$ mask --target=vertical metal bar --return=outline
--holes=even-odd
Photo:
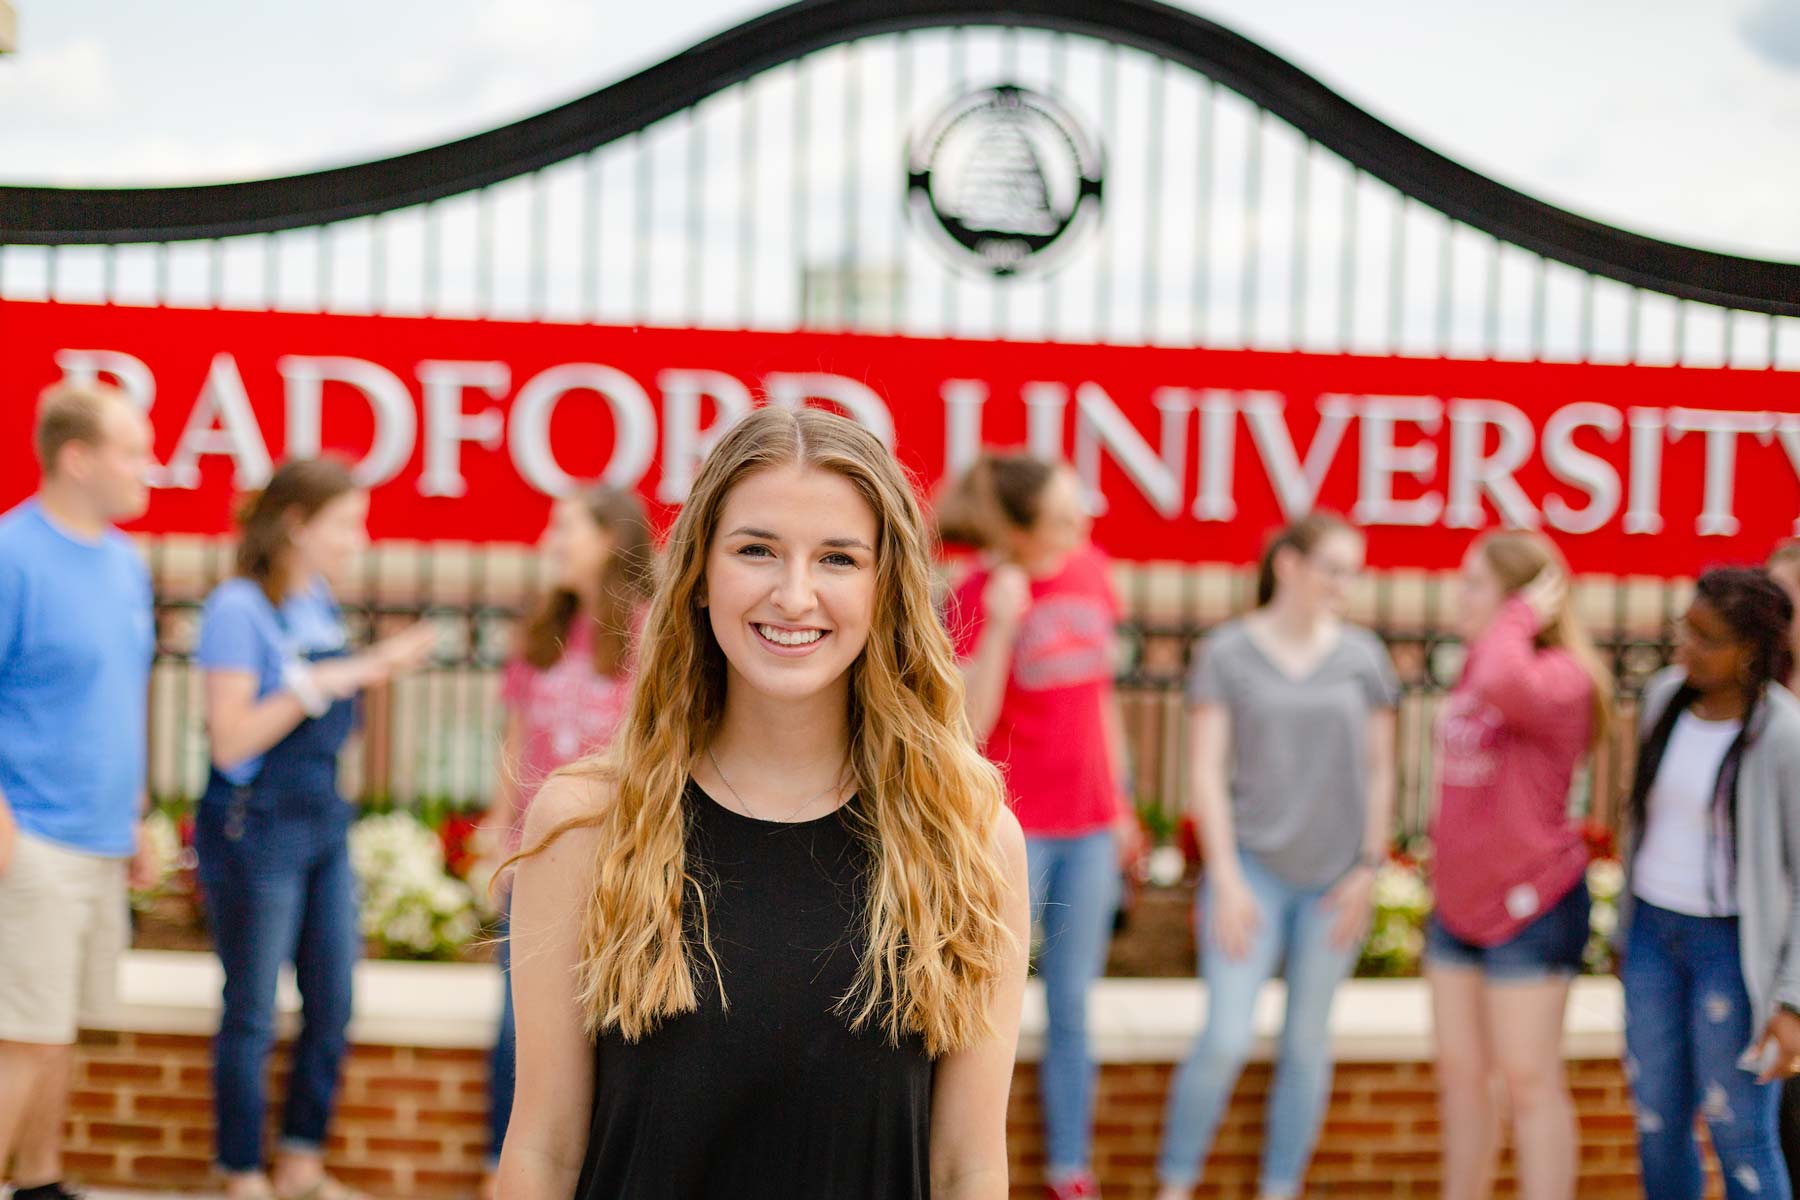
[[[1102,231],[1104,238],[1104,253],[1101,261],[1099,294],[1102,307],[1103,327],[1110,335],[1108,340],[1119,340],[1115,317],[1122,310],[1115,295],[1117,279],[1114,264],[1117,260],[1119,226],[1117,222],[1106,222]],[[1103,91],[1102,98],[1102,136],[1107,143],[1116,145],[1120,94],[1119,69],[1120,46],[1115,42],[1108,42],[1104,46],[1102,64]]]
[[[737,327],[748,328],[751,323],[757,253],[755,218],[758,194],[757,157],[754,151],[760,95],[753,86],[753,81],[746,80],[740,87],[742,122],[740,142],[739,185],[741,192],[739,203],[738,255],[739,263]]]
[[[370,281],[370,310],[377,313],[384,313],[388,308],[389,282],[387,244],[390,220],[388,212],[374,216],[371,232]]]
[[[318,234],[315,244],[315,275],[317,290],[315,301],[315,311],[325,312],[330,310],[333,275],[333,238],[335,226],[329,224],[318,227]]]
[[[1360,168],[1345,162],[1347,172],[1344,202],[1344,222],[1340,247],[1339,310],[1339,350],[1347,352],[1354,341],[1354,319],[1357,306],[1355,297],[1357,240],[1359,211],[1359,194],[1362,175]]]
[[[862,324],[860,285],[857,276],[860,258],[858,227],[859,169],[857,132],[860,121],[861,75],[857,68],[860,60],[859,43],[852,41],[843,47],[845,59],[843,163],[842,169],[845,173],[843,247],[839,256],[843,278],[840,282],[845,302],[841,325],[845,328],[856,328]]]
[[[1547,317],[1547,285],[1548,261],[1541,256],[1534,258],[1535,268],[1531,305],[1531,357],[1534,361],[1543,359],[1546,341]]]
[[[683,303],[685,323],[691,327],[701,324],[699,313],[701,302],[706,235],[705,189],[703,185],[707,162],[706,155],[705,126],[698,105],[689,109],[686,133],[689,151],[686,202],[688,225],[685,250],[687,265],[685,294]]]
[[[1775,369],[1778,349],[1778,318],[1772,314],[1766,316],[1767,330],[1767,357],[1765,368],[1771,370]]]
[[[1683,365],[1687,360],[1687,301],[1677,299],[1674,334],[1674,361],[1676,365]]]
[[[582,311],[595,323],[600,323],[602,298],[601,285],[604,244],[603,204],[604,188],[602,147],[589,153],[583,174],[584,200],[581,216],[588,238],[585,268],[582,272]]]
[[[1389,351],[1395,353],[1399,351],[1404,328],[1406,214],[1409,198],[1403,193],[1396,191],[1391,243],[1388,336]]]
[[[654,227],[654,162],[648,129],[642,129],[633,136],[631,144],[636,157],[636,180],[633,188],[637,231],[634,253],[633,313],[636,324],[648,324],[651,296],[652,243]]]
[[[171,285],[170,248],[168,242],[159,242],[155,244],[154,290],[157,304],[164,305],[168,303]]]
[[[264,281],[265,307],[271,311],[280,307],[280,278],[281,274],[280,255],[280,233],[272,233],[264,235]]]
[[[56,300],[59,285],[61,246],[57,245],[47,246],[46,257],[46,298],[52,300]]]
[[[944,332],[953,336],[958,332],[958,294],[959,280],[956,267],[946,262],[941,268],[943,283],[942,299],[943,303],[942,318]],[[962,94],[966,89],[967,64],[966,59],[965,32],[961,26],[950,29],[950,87],[953,94]]]
[[[441,261],[443,234],[441,210],[436,201],[427,201],[423,208],[422,285],[421,307],[426,313],[442,313],[441,279]]]
[[[1448,355],[1452,333],[1454,281],[1454,258],[1455,222],[1446,214],[1440,237],[1440,247],[1437,286],[1437,327],[1436,331],[1437,353],[1441,358]]]
[[[494,225],[492,209],[494,202],[492,188],[482,188],[475,193],[476,215],[476,314],[489,317],[492,313],[494,289]]]
[[[415,777],[415,790],[411,799],[415,807],[420,800],[433,797],[434,774],[441,790],[441,781],[446,761],[427,752],[434,742],[431,731],[442,727],[440,712],[440,690],[435,670],[429,665],[417,674],[424,695],[418,707],[419,734],[414,751],[427,750],[422,756],[422,768]],[[436,560],[434,547],[427,545],[418,553],[418,564],[416,601],[419,617],[428,616],[435,596],[434,584]]]
[[[1626,350],[1627,362],[1638,363],[1641,351],[1641,314],[1642,302],[1645,294],[1643,289],[1634,287],[1629,295],[1627,309]]]
[[[1308,234],[1310,215],[1310,165],[1314,143],[1302,134],[1296,163],[1293,200],[1294,214],[1291,252],[1290,309],[1291,313],[1289,343],[1289,349],[1298,349],[1305,343]]]
[[[1724,320],[1723,355],[1723,364],[1727,367],[1731,367],[1735,355],[1736,331],[1735,313],[1729,309],[1722,309]]]
[[[221,240],[214,238],[207,241],[208,276],[208,307],[214,309],[221,308],[224,283],[223,254]]]
[[[1156,340],[1156,319],[1161,290],[1163,257],[1159,252],[1163,192],[1162,177],[1162,122],[1153,118],[1147,130],[1149,161],[1147,165],[1143,220],[1144,238],[1142,272],[1144,282],[1139,341],[1147,344]],[[1159,115],[1166,110],[1168,60],[1158,57],[1155,62],[1152,84],[1151,112]]]
[[[1067,92],[1066,83],[1068,76],[1068,56],[1070,35],[1060,30],[1053,34],[1050,53],[1050,81],[1053,89]],[[1059,299],[1060,288],[1053,286],[1045,289],[1044,337],[1053,339],[1057,333],[1059,317]]]
[[[1590,273],[1583,273],[1582,280],[1583,285],[1580,311],[1577,356],[1578,361],[1585,363],[1592,358],[1595,317],[1596,291],[1595,277]]]
[[[528,179],[532,202],[527,247],[531,283],[529,296],[530,314],[540,320],[548,315],[550,280],[549,194],[550,186],[543,170],[532,172]]]
[[[1488,359],[1495,358],[1498,354],[1501,290],[1502,245],[1498,238],[1492,238],[1489,247],[1487,287],[1486,291],[1483,338]]]
[[[106,304],[117,304],[117,262],[119,246],[113,244],[108,244],[102,248],[102,286]]]

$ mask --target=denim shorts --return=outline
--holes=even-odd
[[[1458,938],[1444,927],[1434,912],[1426,931],[1426,963],[1449,968],[1476,968],[1489,978],[1522,982],[1580,973],[1590,933],[1590,900],[1585,880],[1579,881],[1571,891],[1512,938],[1497,945],[1482,947]]]

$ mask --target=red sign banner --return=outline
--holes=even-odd
[[[1096,539],[1125,559],[1241,562],[1254,558],[1269,527],[1317,506],[1339,510],[1367,529],[1374,565],[1453,566],[1475,531],[1502,525],[1543,529],[1562,543],[1577,571],[1678,575],[1717,561],[1758,559],[1775,540],[1794,534],[1800,506],[1800,375],[1795,372],[1439,359],[536,323],[0,302],[0,506],[22,499],[36,480],[29,434],[36,395],[59,378],[103,378],[146,405],[156,431],[156,488],[143,531],[225,533],[234,490],[258,486],[282,457],[332,451],[350,458],[372,490],[371,532],[378,537],[507,542],[536,539],[553,495],[593,478],[638,488],[660,507],[679,504],[706,449],[729,423],[758,403],[829,406],[870,426],[927,487],[963,467],[982,446],[1023,446],[1073,462],[1099,511]]]

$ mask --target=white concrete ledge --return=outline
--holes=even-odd
[[[500,1004],[500,976],[493,966],[369,961],[358,965],[353,1042],[439,1048],[485,1048],[491,1044]],[[1205,1007],[1204,988],[1195,981],[1107,979],[1097,985],[1090,1007],[1093,1052],[1102,1062],[1169,1062],[1181,1058],[1198,1032]],[[186,952],[132,951],[124,957],[120,982],[122,1006],[115,1028],[137,1032],[211,1035],[217,1028],[222,971],[213,955]],[[1432,1058],[1429,997],[1423,980],[1349,980],[1339,992],[1332,1028],[1339,1061],[1428,1061]],[[1572,1059],[1617,1058],[1622,1052],[1622,997],[1616,980],[1587,977],[1576,982],[1569,1010],[1565,1054]],[[1265,989],[1256,1009],[1256,1058],[1271,1058],[1280,1026],[1284,992],[1278,982]],[[1034,981],[1027,994],[1020,1057],[1030,1060],[1039,1056],[1044,1020],[1042,993]],[[278,1002],[284,1030],[292,1031],[299,1004],[291,979],[284,975]]]

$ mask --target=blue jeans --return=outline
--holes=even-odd
[[[1584,879],[1580,880],[1557,902],[1508,940],[1489,947],[1463,941],[1448,930],[1434,911],[1427,922],[1425,956],[1427,964],[1446,968],[1479,970],[1489,982],[1527,983],[1559,978],[1571,978],[1581,972],[1590,932],[1591,899]]]
[[[334,1104],[352,1009],[353,974],[361,949],[354,876],[347,847],[349,808],[331,791],[310,796],[259,786],[234,787],[215,777],[197,811],[196,836],[199,870],[214,946],[225,972],[222,1019],[215,1043],[214,1083],[218,1163],[229,1172],[253,1171],[262,1168],[266,1067],[276,1036],[276,989],[280,965],[292,960],[302,1001],[302,1026],[294,1048],[282,1133],[283,1148],[314,1153],[322,1150]]]
[[[1667,910],[1636,900],[1621,971],[1626,1003],[1627,1070],[1638,1116],[1639,1152],[1646,1200],[1697,1200],[1703,1193],[1702,1171],[1693,1129],[1696,1113],[1705,1117],[1729,1200],[1790,1200],[1791,1190],[1778,1139],[1779,1084],[1759,1085],[1754,1074],[1735,1065],[1759,1031],[1752,1027],[1751,1004],[1742,978],[1737,919],[1696,917]]]
[[[1201,964],[1208,995],[1206,1028],[1172,1078],[1159,1161],[1159,1179],[1170,1186],[1191,1186],[1196,1180],[1254,1039],[1254,1007],[1261,988],[1285,962],[1287,1004],[1273,1088],[1269,1098],[1260,1191],[1277,1196],[1297,1196],[1318,1135],[1332,1080],[1330,1017],[1335,991],[1357,960],[1359,945],[1339,949],[1331,940],[1336,913],[1321,904],[1329,890],[1293,886],[1247,854],[1241,854],[1243,873],[1261,918],[1244,960],[1232,960],[1202,935]],[[1208,888],[1196,900],[1202,917]]]
[[[1042,934],[1036,965],[1046,997],[1047,1027],[1039,1074],[1040,1101],[1044,1112],[1048,1172],[1057,1175],[1086,1171],[1090,1164],[1096,1069],[1088,1050],[1087,1001],[1090,984],[1102,974],[1120,889],[1116,839],[1109,829],[1068,837],[1028,837],[1026,841],[1032,914]]]
[[[502,1007],[496,1039],[490,1055],[490,1135],[488,1162],[490,1168],[497,1168],[510,1118],[516,1077],[516,1027],[511,989],[510,952],[509,896],[506,910],[502,915],[498,933],[497,959],[502,976]]]

